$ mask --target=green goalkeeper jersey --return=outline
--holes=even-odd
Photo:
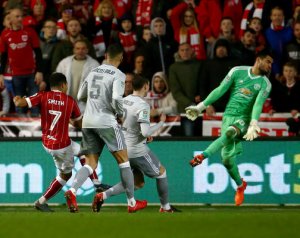
[[[210,105],[219,99],[226,92],[230,89],[230,98],[225,110],[224,115],[225,116],[241,117],[250,119],[254,119],[258,120],[264,103],[268,96],[270,92],[271,88],[271,84],[269,80],[266,76],[258,76],[251,73],[251,67],[247,66],[239,66],[231,69],[218,87],[212,91],[204,101],[204,105]]]

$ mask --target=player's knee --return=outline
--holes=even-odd
[[[68,181],[72,176],[72,172],[68,172],[70,173],[60,173],[60,177],[65,181]]]
[[[231,169],[232,165],[231,160],[230,158],[223,158],[222,161],[223,165],[228,169]]]
[[[238,133],[238,129],[237,128],[233,126],[229,126],[225,133],[227,138],[228,139],[232,139],[236,137]]]
[[[162,176],[165,172],[166,174],[166,170],[165,167],[161,165],[160,168],[158,177],[159,176]]]
[[[136,190],[140,189],[144,187],[145,183],[144,181],[139,181],[141,182],[135,182],[135,190]]]

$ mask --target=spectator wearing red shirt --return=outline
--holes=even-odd
[[[195,53],[197,59],[201,60],[206,59],[206,54],[203,35],[200,35],[200,33],[195,13],[193,6],[195,6],[193,1],[190,1],[191,3],[184,2],[180,3],[172,9],[170,16],[170,21],[173,28],[175,41],[176,40],[179,44],[184,43],[189,43],[192,47]]]
[[[16,95],[18,95],[22,97],[28,95],[33,95],[39,91],[39,86],[43,80],[42,67],[42,57],[40,48],[38,35],[36,33],[32,28],[23,27],[22,23],[23,15],[21,9],[15,8],[10,11],[11,28],[4,29],[1,35],[0,48],[1,56],[0,79],[0,87],[3,86],[5,68],[8,60],[11,70],[13,87]],[[31,116],[38,116],[38,108],[31,108]],[[16,113],[25,113],[26,111],[20,108],[16,108]]]
[[[202,0],[199,4],[195,9],[195,11],[197,15],[197,19],[199,23],[200,34],[204,37],[206,42],[207,42],[207,47],[206,51],[207,55],[212,55],[214,44],[219,35],[220,29],[220,25],[222,17],[222,12],[220,2],[220,0]]]

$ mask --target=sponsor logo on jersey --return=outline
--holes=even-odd
[[[28,35],[22,35],[21,37],[22,41],[27,41],[28,39]]]
[[[241,93],[248,96],[252,94],[250,90],[246,88],[241,88],[240,91]]]

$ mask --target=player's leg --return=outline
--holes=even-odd
[[[103,140],[97,135],[96,129],[90,128],[82,128],[82,149],[80,153],[86,155],[86,161],[85,165],[78,170],[75,176],[74,180],[70,189],[66,191],[65,196],[70,212],[77,212],[78,208],[76,198],[76,192],[93,172],[96,168],[98,164],[98,160],[99,156],[102,151],[104,144]]]
[[[235,196],[235,202],[238,206],[242,204],[244,200],[244,192],[247,186],[247,183],[241,178],[236,161],[236,156],[242,153],[242,144],[239,138],[245,133],[248,127],[248,124],[243,120],[239,119],[234,122],[233,125],[237,128],[239,137],[232,142],[223,147],[221,154],[222,158],[222,161],[228,172],[231,178],[234,180],[238,187]]]
[[[134,195],[134,180],[133,175],[128,158],[127,149],[124,136],[122,131],[120,127],[116,126],[117,127],[111,128],[101,129],[101,137],[105,142],[118,164],[120,172],[121,181],[124,187],[127,198],[128,206],[128,212],[134,212],[141,209],[145,208],[147,206],[147,202],[143,200],[144,201],[135,200]]]
[[[194,167],[202,163],[202,161],[206,158],[210,157],[225,146],[233,142],[236,138],[240,136],[242,131],[240,127],[243,127],[245,123],[243,120],[235,118],[236,117],[223,117],[222,127],[221,132],[221,136],[210,144],[207,149],[204,150],[202,154],[198,155],[195,156],[190,162],[191,166]]]
[[[125,189],[122,182],[120,182],[103,192],[97,193],[96,194],[94,197],[92,205],[92,210],[95,212],[99,212],[104,201],[110,197],[118,195],[125,192]],[[142,188],[144,185],[144,177],[142,172],[137,169],[133,169],[134,179],[135,186],[135,190]]]
[[[72,168],[74,167],[74,163],[72,149],[72,144],[67,147],[62,149],[56,150],[50,150],[44,147],[47,152],[53,156],[54,162],[56,167],[60,172],[60,174],[52,181],[47,189],[44,193],[35,203],[35,208],[41,211],[46,212],[50,212],[52,211],[48,206],[46,202],[58,193],[70,178],[72,174]]]

